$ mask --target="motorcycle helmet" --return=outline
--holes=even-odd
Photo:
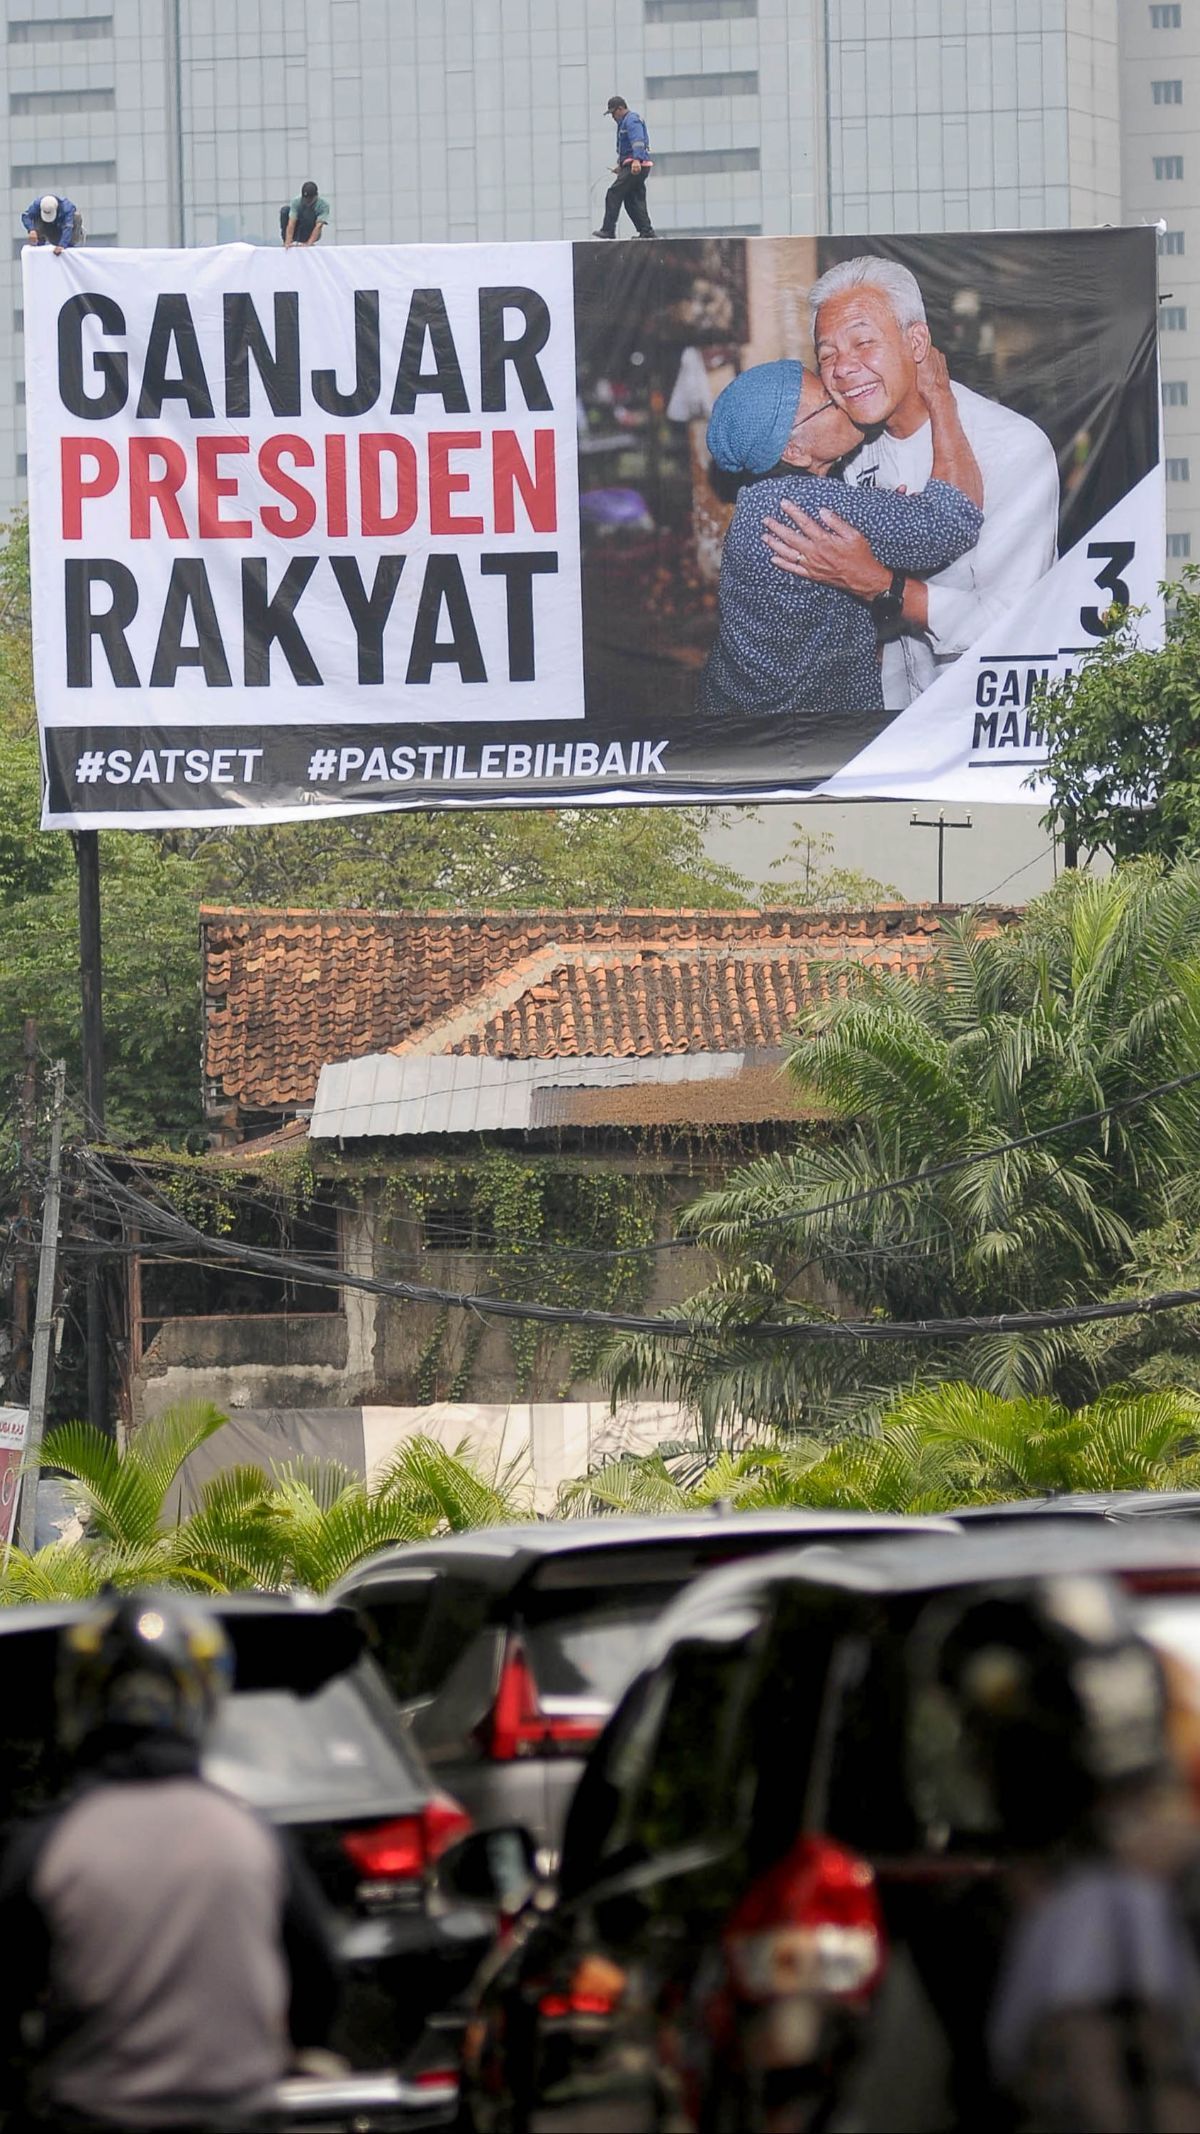
[[[184,1597],[165,1591],[144,1590],[101,1598],[89,1614],[61,1632],[57,1687],[60,1738],[65,1748],[75,1749],[96,1736],[154,1735],[197,1746],[203,1741],[219,1701],[233,1680],[232,1650],[219,1620]]]

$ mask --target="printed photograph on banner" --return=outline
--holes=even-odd
[[[383,808],[874,796],[1027,802],[1042,756],[1036,692],[1077,667],[1131,608],[1146,644],[1161,630],[1164,535],[1157,369],[1157,261],[1153,229],[918,236],[660,239],[650,243],[323,248],[311,257],[241,244],[186,252],[99,251],[23,260],[28,361],[44,384],[28,413],[35,675],[50,827],[222,822]]]
[[[1161,512],[1134,500],[1159,458],[1152,231],[669,242],[613,260],[576,250],[577,343],[582,421],[580,469],[587,693],[728,722],[731,754],[739,721],[771,717],[794,770],[829,777],[960,665],[959,709],[1028,707],[1037,684],[1071,668],[1105,633],[1109,607],[1152,601],[1162,566]],[[1061,559],[1085,550],[1085,600],[1060,614],[1052,647],[1020,642],[1021,612]],[[1131,503],[1125,538],[1098,545],[1088,538],[1123,499]]]

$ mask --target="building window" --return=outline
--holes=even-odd
[[[1177,79],[1155,80],[1151,83],[1153,102],[1157,105],[1181,105],[1183,100],[1182,89],[1182,81]]]
[[[1149,6],[1150,24],[1153,29],[1177,29],[1181,27],[1181,6],[1178,0],[1174,0],[1174,4],[1155,4]]]
[[[1163,331],[1187,330],[1187,307],[1183,305],[1164,304],[1159,306],[1160,326]]]
[[[89,88],[73,90],[61,90],[11,93],[9,107],[11,116],[45,116],[57,114],[112,111],[115,107],[115,95],[112,88]]]
[[[8,43],[19,44],[58,41],[96,41],[113,35],[113,19],[110,14],[87,17],[56,17],[36,20],[26,18],[9,21],[7,28]]]
[[[53,178],[58,186],[115,184],[117,171],[116,161],[86,161],[67,163],[55,161],[52,166],[42,163],[10,167],[10,186],[24,190],[28,188],[43,191],[49,179]]]
[[[18,308],[13,310],[13,332],[19,334],[23,333],[23,309]]]
[[[495,1250],[495,1235],[491,1217],[487,1212],[472,1205],[426,1208],[422,1220],[422,1246],[425,1251],[484,1254]]]
[[[1158,233],[1158,251],[1161,256],[1182,256],[1185,251],[1185,233],[1181,230],[1168,230]]]
[[[679,23],[752,18],[758,14],[758,0],[644,0],[645,18],[648,22]]]
[[[1165,471],[1167,482],[1186,482],[1190,480],[1189,461],[1187,457],[1168,457],[1165,462]]]
[[[735,225],[709,224],[694,226],[672,225],[672,236],[700,238],[727,237],[739,238],[763,235],[761,223],[740,223]]]
[[[1169,532],[1166,537],[1166,554],[1169,559],[1180,560],[1189,558],[1191,553],[1191,545],[1190,532]]]
[[[756,148],[685,151],[666,153],[656,160],[656,172],[660,177],[693,176],[739,172],[757,172],[760,167],[760,150]]]
[[[1167,406],[1182,407],[1188,405],[1188,382],[1181,381],[1164,381],[1162,388],[1163,403]]]
[[[27,454],[23,452],[18,452],[15,457],[15,470],[18,478],[24,478],[27,473]]]
[[[14,389],[16,405],[24,405],[26,401],[26,385],[24,379],[18,379],[15,383]]]
[[[1153,157],[1154,177],[1158,180],[1181,180],[1183,176],[1183,155],[1166,155]]]
[[[756,71],[693,73],[646,78],[646,101],[683,100],[722,96],[757,95],[759,91],[759,78]]]

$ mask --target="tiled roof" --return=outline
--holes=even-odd
[[[855,958],[877,967],[917,973],[932,953],[945,908],[891,906],[860,914],[778,910],[391,914],[206,909],[202,913],[205,1003],[205,1071],[214,1112],[263,1113],[311,1104],[322,1065],[381,1051],[485,1052],[502,1058],[758,1049],[783,1044],[800,1010],[840,983],[828,966],[832,959]],[[995,908],[986,919],[997,928],[1016,914]]]

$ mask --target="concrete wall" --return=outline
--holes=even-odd
[[[428,1393],[447,1398],[470,1360],[463,1391],[469,1400],[499,1410],[518,1399],[555,1406],[600,1403],[607,1414],[604,1387],[594,1375],[575,1375],[569,1339],[550,1328],[539,1336],[530,1381],[519,1385],[509,1321],[346,1289],[341,1311],[317,1315],[241,1315],[166,1319],[149,1343],[133,1382],[133,1421],[141,1422],[182,1400],[208,1400],[227,1410],[344,1407],[417,1408]],[[356,1215],[343,1217],[342,1248],[346,1270],[414,1281],[459,1292],[486,1288],[483,1257],[453,1252],[412,1252],[412,1223],[399,1217],[393,1193],[386,1220],[371,1201]],[[704,1253],[685,1251],[657,1255],[647,1295],[638,1308],[655,1314],[673,1311],[708,1280],[712,1265]],[[709,1166],[668,1173],[657,1229],[659,1239],[673,1237],[676,1212],[725,1171],[716,1160]],[[830,1308],[837,1302],[833,1291],[812,1271],[801,1286],[810,1301]],[[437,1337],[436,1371],[429,1370],[428,1351]],[[410,1242],[402,1253],[389,1240],[402,1233]]]

